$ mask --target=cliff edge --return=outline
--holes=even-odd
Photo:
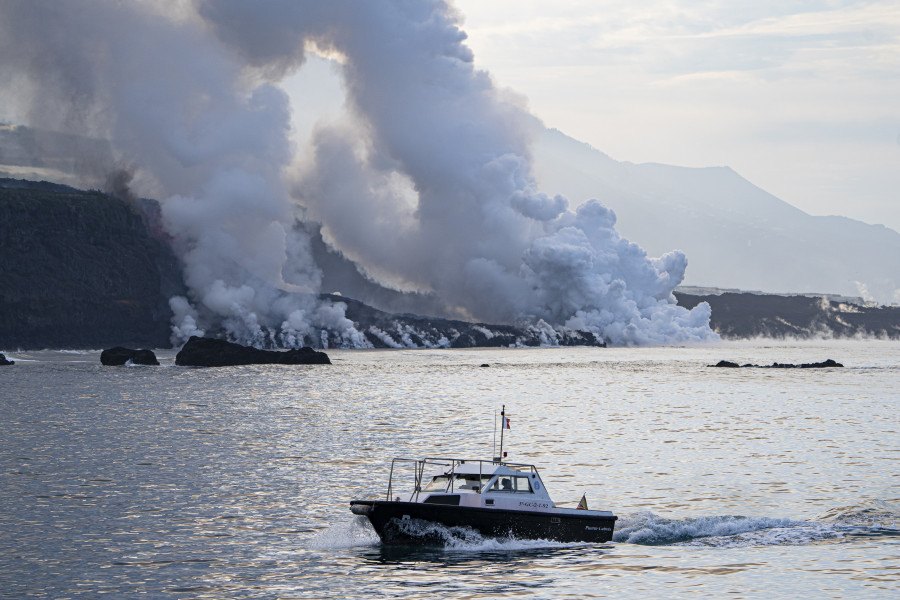
[[[120,345],[169,347],[171,313],[167,298],[183,291],[180,266],[161,234],[158,238],[152,236],[151,217],[144,213],[137,202],[125,201],[97,191],[85,192],[61,185],[0,178],[0,346],[7,348],[35,349],[46,348],[96,348]],[[152,211],[156,203],[140,201]]]

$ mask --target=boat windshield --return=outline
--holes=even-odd
[[[465,474],[456,473],[453,477],[453,486],[454,490],[469,490],[477,492],[483,489],[486,484],[490,481],[491,475]],[[450,479],[450,475],[440,475],[433,478],[424,489],[424,491],[445,491],[449,489]]]
[[[498,478],[490,488],[489,492],[506,492],[533,493],[530,481],[527,476],[504,476]]]
[[[437,476],[432,479],[424,489],[424,491],[442,491],[446,489],[448,485],[450,480],[449,476]]]

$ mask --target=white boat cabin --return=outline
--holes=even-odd
[[[547,510],[555,507],[534,465],[478,460],[428,458],[421,460],[397,458],[392,461],[387,497],[388,500],[435,504],[449,504],[462,506],[536,511]],[[393,495],[393,480],[397,469],[405,465],[414,467],[414,488],[407,498]]]

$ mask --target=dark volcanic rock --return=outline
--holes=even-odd
[[[718,294],[694,295],[676,291],[675,296],[679,305],[689,309],[704,301],[709,303],[712,312],[710,327],[725,339],[735,339],[759,337],[786,337],[811,338],[826,334],[833,337],[847,337],[866,335],[900,339],[900,306],[869,306],[811,296],[729,292]]]
[[[842,367],[845,365],[828,358],[826,361],[813,363],[792,364],[774,363],[772,365],[762,368],[819,368]]]
[[[168,304],[168,297],[184,294],[180,266],[158,224],[158,205],[151,202],[135,203],[95,191],[83,192],[64,186],[0,178],[0,297],[0,338],[5,346],[24,349],[57,348],[107,348],[118,345],[137,347],[169,347],[171,310]]]
[[[746,364],[742,365],[729,361],[722,360],[714,365],[708,365],[712,367],[736,368],[740,367],[745,368],[778,368],[782,369],[797,368],[820,368],[843,367],[844,365],[828,358],[826,361],[814,363],[791,364],[787,363],[774,363],[771,365],[766,365]]]
[[[709,365],[713,367],[737,368],[741,366],[736,363],[724,360],[720,360],[717,364],[713,365]]]
[[[329,357],[323,352],[319,352],[307,347],[282,351],[261,350],[218,339],[208,338],[202,338],[194,336],[190,338],[176,356],[176,365],[185,366],[200,366],[207,367],[249,365],[254,364],[285,364],[289,365],[308,364],[331,364]]]
[[[546,327],[486,324],[408,314],[392,314],[377,309],[356,300],[342,296],[322,294],[319,299],[346,305],[346,317],[354,322],[358,330],[362,331],[370,344],[375,348],[444,347],[456,348],[529,346],[534,347],[545,345],[606,347],[606,343],[600,336],[588,331],[566,331],[550,330]]]
[[[16,363],[15,362],[7,359],[4,354],[0,353],[0,366],[12,365]]]
[[[132,364],[141,365],[159,365],[157,358],[151,350],[147,349],[142,349],[138,350],[121,347],[115,347],[101,351],[100,359],[102,364],[108,366],[119,366],[124,365],[130,360]]]

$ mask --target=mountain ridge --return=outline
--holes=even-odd
[[[655,256],[677,249],[686,253],[689,263],[684,285],[760,290],[773,293],[806,293],[824,290],[839,294],[862,297],[885,304],[900,303],[900,237],[900,233],[882,225],[872,225],[842,216],[812,216],[758,187],[729,167],[682,167],[652,163],[618,162],[599,150],[555,130],[546,130],[536,145],[534,153],[537,177],[542,189],[562,193],[576,205],[595,197],[616,212],[619,233]]]

